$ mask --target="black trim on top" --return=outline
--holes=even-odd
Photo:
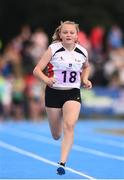
[[[76,47],[74,51],[75,51],[81,54],[86,57],[86,56],[80,49]]]
[[[65,51],[65,50],[63,47],[59,49],[54,53],[53,57],[56,53],[63,51]]]

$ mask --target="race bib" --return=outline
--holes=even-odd
[[[78,73],[75,71],[55,71],[57,72],[53,72],[56,73],[54,75],[55,81],[56,79],[56,84],[70,84],[77,83],[79,80],[79,73]]]

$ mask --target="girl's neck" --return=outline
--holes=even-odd
[[[67,51],[72,51],[75,47],[75,43],[73,44],[66,44],[62,43],[63,47],[65,47],[65,49],[69,50]]]

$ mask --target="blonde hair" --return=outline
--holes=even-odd
[[[54,33],[52,37],[52,42],[54,42],[61,41],[60,37],[59,33],[60,34],[62,27],[64,24],[70,24],[74,25],[77,31],[78,34],[79,30],[79,25],[72,21],[63,21],[65,22],[61,21],[59,26],[56,28]]]

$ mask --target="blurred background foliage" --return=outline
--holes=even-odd
[[[110,26],[115,23],[119,25],[123,30],[124,26],[124,0],[117,0],[119,1],[111,0],[61,0],[63,1],[57,0],[4,0],[0,0],[0,36],[5,40],[3,41],[7,41],[16,34],[17,34],[21,26],[25,24],[29,24],[32,28],[36,28],[36,27],[41,25],[47,33],[51,36],[51,34],[54,30],[61,20],[73,20],[80,24],[80,28],[84,29],[87,33],[94,26],[99,24],[100,25],[104,26],[107,30]]]

